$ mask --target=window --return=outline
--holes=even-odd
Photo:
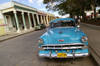
[[[64,20],[62,21],[58,21],[51,23],[49,27],[51,28],[60,27],[69,27],[70,26],[75,27],[75,21],[69,20]]]

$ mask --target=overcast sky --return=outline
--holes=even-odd
[[[45,9],[46,4],[43,4],[43,0],[0,0],[0,4],[6,3],[11,1],[15,1],[29,6],[33,7],[46,12],[54,14],[55,16],[59,16],[64,18],[65,17],[69,15],[62,16],[57,13],[59,12],[47,11],[46,7]]]

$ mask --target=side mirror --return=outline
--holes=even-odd
[[[81,25],[77,25],[77,28],[81,27],[79,26]]]

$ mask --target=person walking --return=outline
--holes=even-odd
[[[77,24],[79,25],[81,21],[79,17],[77,19]]]

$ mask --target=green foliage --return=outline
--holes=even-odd
[[[100,14],[100,8],[98,11],[98,14]]]
[[[86,20],[86,16],[84,12],[86,10],[92,10],[92,6],[90,5],[92,5],[94,0],[44,0],[44,2],[43,3],[48,5],[46,7],[48,11],[50,10],[54,11],[58,11],[59,14],[62,15],[70,14],[71,16],[71,17],[75,15],[80,16],[78,15],[82,15],[84,20]],[[56,5],[52,5],[55,3],[56,3]],[[98,0],[99,1],[100,3],[100,0]]]
[[[97,6],[98,4],[100,7],[100,0],[97,0],[96,4],[97,2]]]

